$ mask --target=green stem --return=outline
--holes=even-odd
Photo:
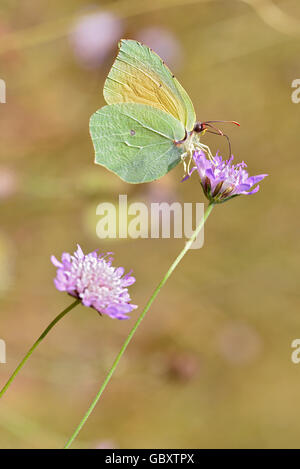
[[[47,335],[60,319],[61,319],[70,311],[81,302],[78,298],[76,300],[57,316],[49,325],[33,345],[20,363],[11,376],[0,392],[0,398],[2,397],[9,387],[17,375],[29,358],[33,352],[38,346],[40,343]]]
[[[119,362],[138,328],[159,292],[189,249],[200,232],[212,210],[214,205],[210,204],[207,208],[201,221],[191,237],[183,249],[170,267],[165,275],[154,291],[150,299],[131,330],[106,377],[100,389],[83,418],[63,449],[68,449],[76,438],[91,414],[118,366]]]

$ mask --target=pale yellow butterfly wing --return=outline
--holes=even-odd
[[[108,104],[127,103],[139,103],[155,107],[171,115],[181,122],[187,131],[191,131],[195,125],[196,119],[194,108],[189,96],[171,72],[158,55],[145,45],[133,40],[121,40],[119,44],[119,52],[106,80],[104,87],[104,98]]]

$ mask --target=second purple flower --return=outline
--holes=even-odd
[[[127,288],[134,283],[135,279],[130,272],[124,275],[124,267],[113,267],[111,253],[103,254],[99,254],[95,251],[85,255],[78,244],[75,254],[63,253],[59,262],[54,255],[50,260],[57,269],[57,273],[54,282],[57,290],[64,291],[81,300],[82,304],[88,307],[92,307],[97,310],[100,314],[106,314],[112,318],[121,319],[128,319],[128,313],[137,308],[136,305],[131,304],[131,299]]]

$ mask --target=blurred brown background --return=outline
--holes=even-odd
[[[103,201],[117,202],[118,194],[128,194],[129,200],[204,201],[197,179],[181,185],[182,167],[177,168],[159,182],[140,186],[128,186],[103,168],[93,164],[94,155],[88,131],[89,116],[104,104],[102,89],[120,37],[139,39],[151,46],[166,60],[193,100],[199,120],[232,119],[241,122],[241,128],[228,127],[236,160],[246,160],[250,174],[269,173],[258,195],[240,198],[216,208],[206,226],[204,248],[190,252],[159,296],[129,348],[116,374],[74,446],[78,448],[184,448],[299,447],[300,415],[300,365],[291,363],[291,341],[300,336],[299,291],[299,123],[300,105],[291,103],[292,81],[300,76],[300,8],[298,0],[254,1],[177,1],[173,0],[88,2],[81,0],[46,2],[2,0],[0,26],[0,77],[7,82],[7,104],[0,104],[0,199],[1,215],[0,238],[0,337],[7,343],[7,364],[0,364],[0,386],[4,383],[31,344],[55,315],[70,303],[68,296],[55,290],[53,283],[54,271],[49,255],[74,250],[78,241],[86,253],[98,247],[115,251],[116,263],[134,271],[137,281],[130,291],[139,308],[128,322],[101,318],[92,310],[79,306],[54,329],[28,363],[1,402],[0,448],[61,448],[89,405],[137,315],[183,244],[183,240],[100,240],[96,235],[96,206]],[[212,136],[206,140],[213,150],[228,151],[222,138]]]

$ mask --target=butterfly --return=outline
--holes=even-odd
[[[107,105],[98,110],[90,119],[90,132],[95,151],[95,162],[104,166],[128,183],[141,183],[153,181],[163,176],[188,156],[191,160],[194,150],[200,150],[205,151],[209,158],[213,158],[209,147],[200,142],[200,135],[210,128],[215,129],[219,135],[225,135],[211,124],[218,121],[197,122],[194,108],[190,98],[187,93],[160,57],[148,47],[134,40],[126,40],[122,39],[119,43],[119,51],[105,82],[103,94]]]

